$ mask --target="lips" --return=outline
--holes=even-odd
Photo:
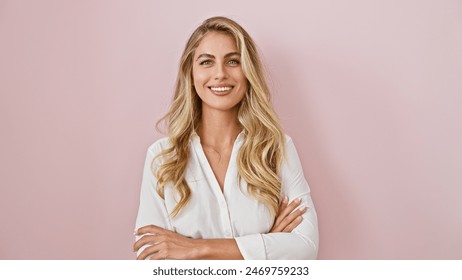
[[[211,90],[221,92],[228,91],[232,89],[234,87],[210,87]]]
[[[225,85],[227,86],[212,86],[208,87],[214,94],[219,95],[224,95],[230,92],[234,87],[235,86],[231,86]]]

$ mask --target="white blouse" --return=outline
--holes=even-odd
[[[286,157],[281,167],[282,191],[281,197],[287,196],[290,202],[297,198],[302,198],[302,203],[308,207],[307,211],[302,215],[303,221],[290,233],[268,233],[272,227],[274,220],[266,206],[247,193],[247,183],[242,179],[240,188],[236,161],[238,152],[243,142],[245,136],[242,132],[237,138],[234,144],[225,178],[223,192],[221,189],[202,148],[199,136],[194,133],[190,145],[190,160],[186,169],[185,178],[191,190],[191,199],[176,217],[172,218],[169,214],[174,208],[179,197],[170,183],[165,189],[165,199],[161,198],[156,191],[157,181],[151,170],[151,163],[154,157],[169,146],[168,138],[161,138],[149,147],[145,163],[141,189],[140,202],[136,224],[136,228],[152,224],[178,233],[190,238],[199,239],[234,238],[244,259],[315,259],[318,251],[318,230],[317,217],[313,202],[310,195],[310,189],[304,177],[302,167],[295,147],[291,138],[286,135]],[[144,249],[140,248],[138,255]]]

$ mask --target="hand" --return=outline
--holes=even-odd
[[[199,248],[196,240],[189,238],[177,233],[152,225],[139,228],[135,233],[137,235],[144,235],[133,245],[133,251],[138,251],[143,245],[150,245],[143,250],[137,257],[138,260],[143,260],[150,256],[150,259],[158,260],[161,259],[195,259],[195,257]]]
[[[293,200],[288,206],[288,199],[286,196],[282,202],[281,202],[277,216],[273,226],[270,232],[290,232],[301,223],[302,219],[302,214],[306,212],[307,209],[306,206],[303,206],[298,209],[294,211],[294,209],[298,207],[301,202],[300,198]]]

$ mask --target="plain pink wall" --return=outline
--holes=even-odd
[[[188,36],[201,21],[212,15],[225,15],[237,20],[252,34],[260,48],[271,79],[275,104],[286,131],[297,145],[318,211],[320,231],[320,259],[462,259],[462,75],[462,4],[458,0],[350,1],[201,1],[2,1],[0,6],[0,259],[131,259],[132,234],[137,210],[142,168],[147,146],[161,135],[154,130],[154,122],[164,114],[170,101],[179,57]]]

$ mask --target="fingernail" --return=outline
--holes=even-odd
[[[286,195],[285,198],[283,200],[284,203],[287,203],[288,202],[288,198]]]
[[[302,219],[302,217],[300,216],[296,218],[298,219],[296,220],[301,221]]]
[[[298,209],[303,212],[307,209],[307,206],[306,205],[303,205]]]
[[[302,202],[301,201],[301,198],[297,198],[296,201],[298,203]]]
[[[137,235],[137,230],[134,230],[133,234],[136,235]]]

